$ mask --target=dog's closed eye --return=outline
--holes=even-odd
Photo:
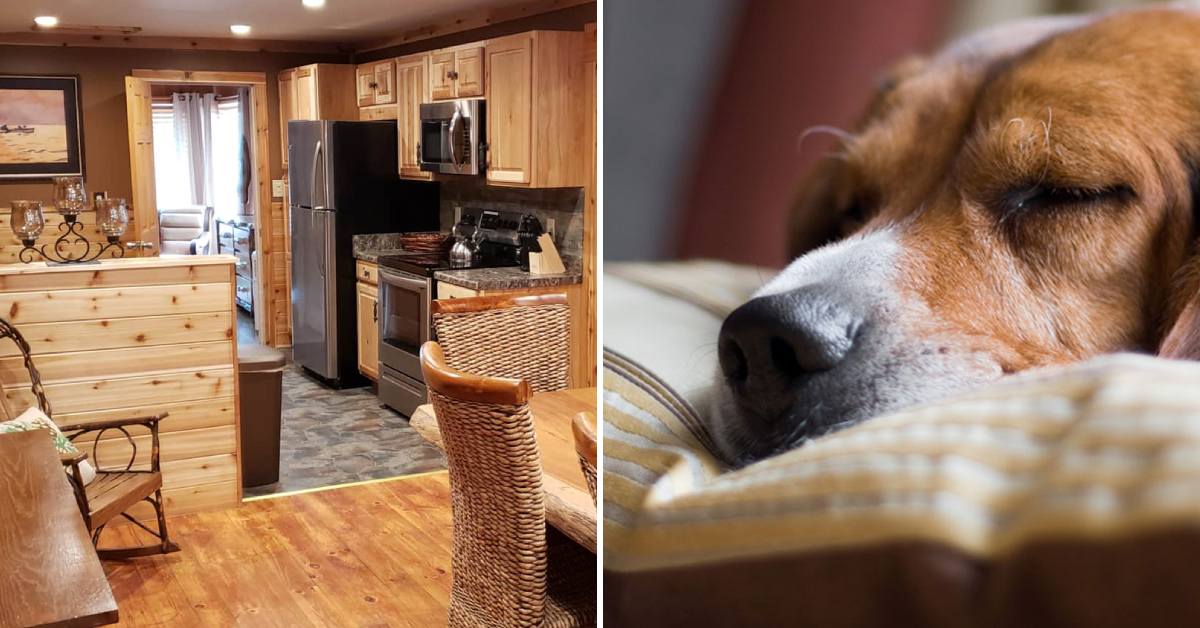
[[[1134,198],[1134,192],[1130,186],[1122,184],[1093,187],[1079,187],[1038,184],[1014,189],[1004,194],[1000,201],[1001,223],[1028,214],[1041,214],[1066,209],[1075,209],[1106,205],[1127,203]]]

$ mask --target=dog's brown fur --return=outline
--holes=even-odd
[[[1196,232],[1200,182],[1200,15],[1156,9],[1119,13],[1055,35],[1017,54],[904,64],[874,99],[855,137],[846,143],[840,159],[825,160],[795,211],[793,249],[798,255],[837,229],[841,234],[897,227],[904,254],[900,264],[901,288],[930,305],[940,334],[960,339],[965,347],[990,355],[1006,373],[1121,350],[1156,350],[1173,357],[1200,357],[1200,262],[1189,261]],[[1030,189],[1071,189],[1104,191],[1082,202],[1042,202],[1016,211],[1015,200]]]

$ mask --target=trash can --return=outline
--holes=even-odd
[[[282,373],[287,361],[284,354],[274,349],[258,344],[238,344],[240,433],[242,480],[243,488],[278,482],[279,477],[282,391]]]

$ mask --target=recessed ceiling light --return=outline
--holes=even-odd
[[[233,34],[238,35],[246,35],[251,32],[251,28],[249,25],[241,24],[235,24],[230,26],[230,30]]]
[[[47,28],[52,28],[58,25],[59,19],[54,16],[38,16],[34,18],[34,22],[40,27]]]
[[[321,8],[326,4],[325,0],[302,0],[302,4],[306,7],[311,8]]]

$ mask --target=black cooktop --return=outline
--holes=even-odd
[[[470,265],[452,265],[448,258],[443,254],[427,253],[406,253],[402,254],[380,256],[377,261],[379,266],[422,276],[432,276],[437,270],[449,270],[491,268],[517,266],[518,262],[508,257],[492,256],[477,257]]]

